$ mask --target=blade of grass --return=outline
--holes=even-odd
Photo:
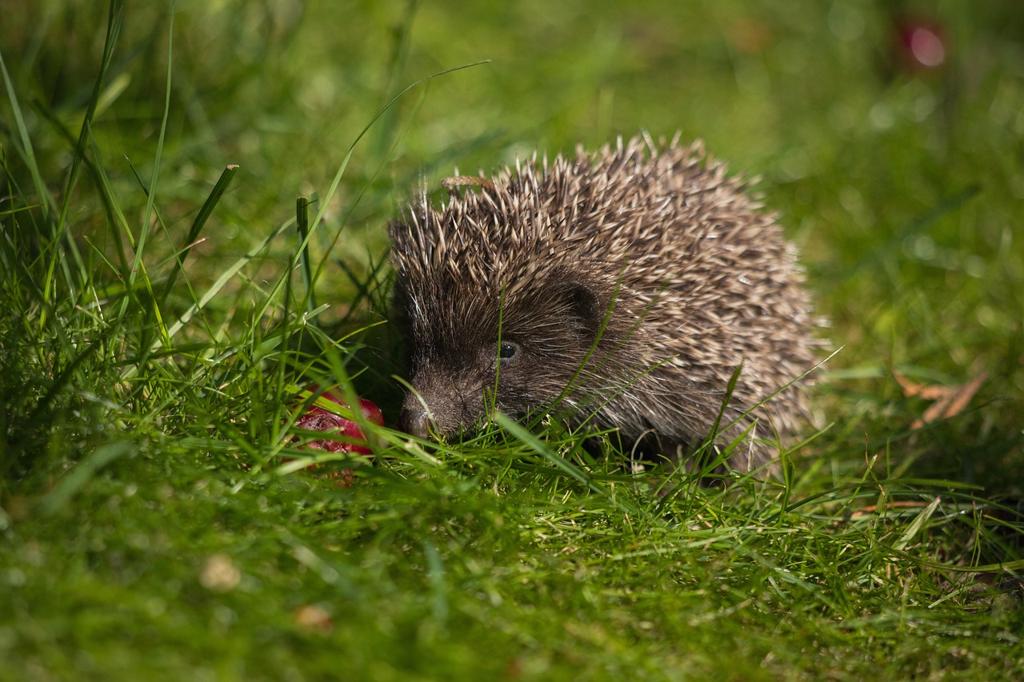
[[[181,250],[176,254],[176,266],[171,272],[160,298],[160,305],[163,307],[176,282],[177,277],[183,273],[185,261],[216,206],[228,188],[238,169],[238,164],[228,164],[222,172],[200,209],[192,223]]]
[[[406,64],[411,41],[412,27],[416,15],[418,0],[407,0],[399,22],[393,29],[393,36],[387,70],[387,82],[385,88],[385,102],[392,97]],[[375,155],[381,157],[389,151],[394,134],[396,113],[390,110],[382,119],[378,128],[375,142],[373,146]]]
[[[34,187],[39,199],[44,217],[48,216],[55,208],[53,197],[48,191],[40,171],[33,147],[16,94],[15,89],[6,67],[2,50],[0,50],[0,75],[2,75],[18,136],[19,144],[14,146],[27,167],[32,178]]]
[[[63,189],[61,207],[57,221],[55,240],[62,240],[66,238],[68,229],[67,218],[72,197],[91,134],[92,122],[96,112],[123,23],[123,0],[111,0],[108,6],[108,19],[99,71],[93,85],[93,90],[87,104],[85,113],[72,157],[72,162]],[[68,246],[81,274],[86,269],[74,239],[67,239]],[[57,255],[55,250],[52,255],[44,286],[44,292],[48,292]]]
[[[593,492],[606,498],[623,511],[637,513],[638,509],[624,503],[597,483],[586,473],[565,459],[552,452],[534,435],[510,417],[499,411],[493,414],[493,419],[499,426],[550,463],[562,472],[583,485]]]
[[[309,201],[306,197],[297,197],[296,202],[296,223],[301,242],[300,247],[300,255],[306,293],[306,308],[308,312],[316,308],[313,274],[310,267],[308,209]]]
[[[465,64],[440,71],[412,82],[392,97],[370,120],[350,144],[333,178],[328,191],[321,202],[309,229],[310,234],[314,233],[321,222],[339,186],[356,147],[378,120],[388,112],[405,94],[418,87],[438,78],[461,71],[490,63],[489,59]]]
[[[293,221],[289,220],[278,227],[274,231],[232,264],[204,293],[202,297],[185,311],[167,330],[167,338],[171,339],[185,326],[189,323],[195,314],[207,306],[233,277],[248,263],[259,255],[263,253],[271,241],[291,226]],[[122,381],[135,375],[138,370],[138,366],[133,364],[124,370],[121,376]],[[160,345],[158,340],[151,351]]]
[[[937,509],[941,501],[941,496],[936,496],[932,502],[917,515],[900,538],[894,545],[895,550],[903,550],[909,543],[921,530]]]
[[[139,237],[135,246],[135,257],[128,275],[128,287],[132,288],[141,268],[152,217],[165,143],[167,124],[169,115],[172,86],[173,58],[174,51],[173,42],[176,0],[171,0],[168,16],[167,44],[164,98],[163,110],[153,166],[146,203],[142,216]],[[119,318],[123,317],[127,310],[127,298],[120,311]]]

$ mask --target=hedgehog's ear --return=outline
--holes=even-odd
[[[604,312],[597,293],[587,285],[577,282],[572,282],[566,291],[566,301],[569,308],[578,320],[581,328],[590,340],[599,332],[603,319]]]

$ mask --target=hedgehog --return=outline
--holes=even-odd
[[[702,443],[729,444],[728,465],[743,471],[768,465],[781,438],[791,438],[806,420],[805,379],[817,362],[816,319],[794,245],[786,240],[774,214],[765,210],[743,179],[728,174],[725,165],[708,155],[700,141],[687,145],[642,135],[590,152],[579,146],[574,155],[520,161],[490,177],[450,178],[448,200],[435,207],[424,192],[389,226],[395,275],[393,306],[408,339],[409,387],[399,425],[414,436],[456,437],[483,423],[494,408],[517,418],[541,410],[556,410],[577,424],[617,431],[624,444],[641,445],[678,462]]]

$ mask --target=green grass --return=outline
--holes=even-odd
[[[1019,227],[1024,208],[1024,14],[1015,4],[939,2],[931,11],[945,26],[951,60],[939,72],[910,73],[891,54],[892,11],[883,2],[377,3],[155,3],[14,3],[0,24],[3,102],[0,115],[0,679],[768,679],[1019,678],[1024,670],[1024,256]],[[701,138],[736,171],[761,176],[760,190],[802,249],[812,287],[838,352],[814,393],[823,432],[792,454],[781,481],[731,475],[728,486],[710,486],[663,466],[632,473],[609,441],[594,451],[556,422],[527,431],[506,420],[464,444],[413,443],[394,430],[374,429],[375,457],[346,489],[322,473],[344,464],[327,459],[314,472],[290,425],[303,407],[291,385],[334,380],[397,415],[400,342],[387,321],[386,223],[424,178],[433,189],[453,170],[490,169],[537,148],[551,154],[641,130]],[[929,403],[902,395],[893,371],[922,383],[955,385],[987,371],[988,379],[963,413],[915,431],[911,426]]]

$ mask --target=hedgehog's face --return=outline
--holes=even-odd
[[[411,355],[411,389],[403,404],[402,426],[412,434],[424,437],[431,431],[442,436],[454,435],[478,425],[493,409],[518,417],[559,397],[579,366],[586,361],[601,326],[603,311],[592,288],[558,278],[541,286],[531,286],[500,307],[497,296],[482,298],[480,291],[463,291],[454,283],[440,296],[437,291],[416,291],[400,282],[395,302],[407,318]]]

